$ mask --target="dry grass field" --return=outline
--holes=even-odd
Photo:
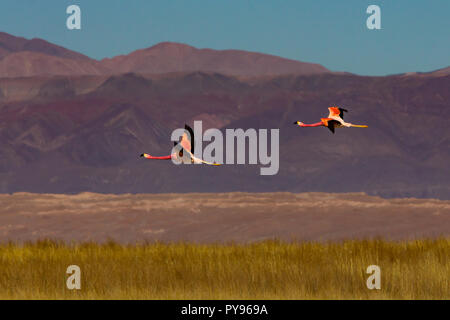
[[[91,194],[69,195],[41,195],[20,193],[0,196],[0,299],[450,299],[449,281],[450,271],[450,202],[427,199],[382,199],[361,194],[325,194],[321,193],[299,194],[249,194],[243,193],[223,194],[107,195]],[[66,286],[68,265],[78,265],[81,269],[81,290],[69,290]],[[381,269],[381,290],[369,290],[366,286],[368,265],[378,265]]]
[[[450,239],[445,239],[431,240],[418,240],[406,242],[388,242],[380,240],[360,241],[348,241],[340,243],[292,243],[271,241],[249,244],[164,244],[158,243],[128,246],[110,242],[101,245],[92,243],[69,245],[48,241],[22,245],[7,244],[0,247],[0,299],[7,299],[450,299],[449,285],[450,265]],[[66,268],[73,263],[81,268],[81,290],[68,290],[66,286]],[[381,290],[369,290],[366,286],[366,268],[373,264],[381,267]]]

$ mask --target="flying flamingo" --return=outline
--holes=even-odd
[[[160,160],[169,160],[173,159],[184,163],[188,162],[193,163],[198,163],[210,165],[221,165],[216,163],[211,163],[198,158],[193,155],[194,149],[194,134],[192,128],[185,124],[185,131],[183,134],[179,143],[175,142],[173,143],[176,148],[178,144],[182,147],[178,150],[180,151],[175,152],[170,155],[166,156],[153,156],[149,154],[144,153],[139,156],[147,159]]]
[[[345,122],[343,119],[344,117],[344,112],[348,112],[347,110],[342,108],[336,107],[329,107],[329,113],[328,118],[321,118],[321,121],[316,123],[310,124],[305,124],[299,121],[293,123],[301,127],[315,127],[324,126],[328,128],[334,135],[335,132],[335,128],[348,127],[352,127],[367,128],[367,125],[357,125]]]

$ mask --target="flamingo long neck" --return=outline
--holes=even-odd
[[[314,127],[323,126],[323,122],[316,122],[318,123],[308,124],[299,124],[299,126],[304,127]]]
[[[172,157],[172,155],[164,156],[152,156],[148,154],[144,154],[144,157],[148,159],[166,160],[170,160]]]

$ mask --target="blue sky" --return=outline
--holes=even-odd
[[[151,46],[162,41],[173,41],[185,43],[201,48],[226,49],[237,49],[267,53],[307,62],[319,63],[334,71],[345,71],[366,75],[381,75],[415,71],[429,71],[450,66],[450,0],[390,0],[386,1],[372,0],[250,0],[77,0],[0,0],[0,31],[28,38],[38,37],[98,59],[128,53],[135,50]],[[80,5],[82,15],[82,30],[68,30],[66,26],[66,7],[72,4]],[[366,10],[371,3],[381,7],[381,30],[369,30],[366,26],[367,15]]]

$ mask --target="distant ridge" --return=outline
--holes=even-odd
[[[450,66],[448,67],[436,70],[432,72],[431,73],[435,75],[450,75]]]
[[[151,47],[134,51],[129,54],[104,59],[99,61],[41,39],[27,39],[0,32],[0,78],[9,77],[25,77],[47,75],[106,75],[126,73],[155,74],[178,72],[213,72],[235,76],[255,76],[289,74],[305,75],[310,74],[328,73],[330,71],[319,64],[307,63],[266,54],[237,50],[224,50],[200,49],[184,44],[172,42],[162,42]]]
[[[225,50],[199,49],[185,44],[170,42],[162,42],[146,49],[137,50],[127,55],[123,55],[105,59],[101,61],[103,65],[114,72],[122,73],[127,72],[154,73],[183,72],[201,71],[208,72],[216,72],[229,75],[250,76],[272,75],[285,74],[311,74],[326,73],[330,71],[319,64],[307,63],[266,54],[237,50]]]
[[[86,56],[77,52],[69,50],[65,48],[51,43],[42,39],[36,38],[29,40],[21,37],[17,37],[4,32],[0,32],[0,59],[8,55],[13,53],[26,51],[39,53],[62,58],[82,60],[94,60]]]
[[[103,59],[99,61],[82,54],[38,38],[28,39],[12,35],[4,32],[0,32],[0,78],[9,78],[43,76],[96,75],[114,75],[127,73],[146,74],[185,73],[195,72],[218,73],[229,76],[248,77],[270,77],[291,74],[295,75],[336,74],[350,74],[346,72],[333,72],[319,64],[298,61],[268,54],[233,49],[219,50],[204,48],[197,48],[187,44],[172,42],[161,42],[150,47],[136,50],[128,54]],[[438,70],[427,72],[408,72],[401,75],[405,76],[443,76],[450,74],[450,66]]]
[[[41,39],[34,39],[28,40],[21,37],[16,37],[0,31],[0,77],[26,77],[44,75],[85,75],[89,74],[96,75],[102,74],[108,72],[105,68],[101,66],[99,62],[86,56],[51,43]]]

